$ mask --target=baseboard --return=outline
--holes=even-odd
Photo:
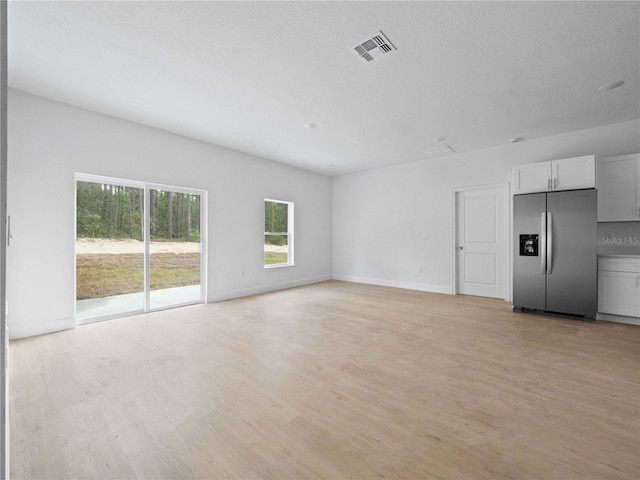
[[[596,318],[598,320],[608,321],[613,322],[622,323],[640,326],[640,318],[636,317],[625,316],[617,315],[602,313],[597,313]]]
[[[11,340],[56,332],[76,328],[76,321],[72,318],[65,318],[49,321],[42,323],[37,323],[14,325],[9,325],[9,339]]]
[[[211,303],[227,300],[274,291],[327,281],[333,279],[332,275],[323,275],[321,276],[311,277],[292,281],[258,286],[244,289],[233,290],[215,294],[208,297],[208,302]]]
[[[345,275],[334,274],[332,279],[343,281],[391,287],[429,292],[435,293],[452,294],[452,290],[450,286],[433,285],[420,283],[397,281],[382,279]]]

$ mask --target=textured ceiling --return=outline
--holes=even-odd
[[[640,118],[640,2],[52,2],[10,1],[8,7],[9,87],[325,174],[332,175],[424,159],[423,150],[448,143],[457,153],[503,144],[513,137],[529,139]],[[381,29],[398,49],[368,64],[358,57],[350,48]],[[599,85],[623,79],[625,86],[608,92],[598,92]],[[306,123],[317,123],[317,128],[304,128]]]

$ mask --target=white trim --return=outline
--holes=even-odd
[[[366,277],[335,274],[331,277],[335,280],[381,286],[428,292],[446,294],[452,294],[451,288],[448,286],[435,285],[419,283],[399,281]]]
[[[145,312],[149,310],[150,302],[150,294],[151,290],[150,285],[151,268],[150,261],[150,226],[151,222],[150,215],[146,213],[150,211],[151,193],[151,188],[145,184],[143,192],[143,211],[144,230],[143,234],[144,250],[143,268],[144,276],[143,284],[144,292],[143,309]]]
[[[273,269],[295,267],[295,264],[289,263],[280,263],[278,264],[272,264],[264,265],[264,269],[268,270]]]
[[[291,267],[295,266],[294,251],[295,250],[294,245],[295,242],[294,237],[294,222],[295,214],[293,201],[286,201],[268,198],[264,198],[263,203],[263,212],[264,210],[264,202],[278,203],[287,205],[287,232],[269,232],[265,231],[264,235],[287,235],[287,263],[269,264],[264,264],[264,253],[263,256],[263,266],[265,270],[284,267]],[[263,227],[266,220],[263,214]],[[261,246],[264,248],[264,238]]]
[[[452,278],[451,293],[456,295],[458,290],[457,280],[458,259],[457,250],[458,240],[457,242],[458,230],[457,225],[458,217],[457,213],[458,209],[458,194],[464,192],[498,188],[502,189],[504,196],[505,227],[504,231],[505,259],[505,265],[503,274],[505,275],[505,284],[502,298],[506,301],[511,301],[511,285],[511,256],[512,249],[511,242],[512,232],[511,211],[512,205],[509,182],[499,182],[499,183],[475,185],[460,187],[454,187],[452,190]]]
[[[74,322],[77,322],[76,318],[77,316],[77,237],[77,214],[78,216],[77,207],[77,199],[78,191],[77,193],[78,176],[83,174],[74,173],[74,187],[73,210],[73,214],[72,218],[74,219],[73,252],[73,290],[71,294],[72,296],[73,314]],[[88,180],[84,180],[80,178],[81,181],[90,181]]]
[[[80,172],[75,172],[75,179],[82,181],[105,184],[111,184],[143,189],[146,187],[156,190],[170,191],[175,193],[196,194],[200,194],[207,191],[203,190],[185,187],[165,184],[119,178],[93,174],[89,174]]]
[[[169,185],[153,183],[148,183],[144,182],[144,185],[150,189],[164,191],[170,191],[174,193],[201,195],[205,190]]]
[[[80,326],[89,325],[93,323],[97,323],[109,320],[124,318],[132,316],[141,315],[149,312],[143,309],[138,310],[132,310],[121,313],[100,316],[78,319],[76,319],[76,326]]]
[[[7,298],[6,294],[7,276],[7,250],[10,233],[10,217],[7,210],[7,191],[8,185],[7,178],[8,166],[7,143],[8,139],[7,116],[7,68],[8,64],[7,47],[8,42],[7,29],[7,2],[1,2],[0,7],[0,243],[0,396],[1,400],[0,421],[0,478],[10,478],[10,444],[9,393],[8,338],[9,334],[7,320]]]
[[[10,332],[10,339],[13,340],[21,338],[34,336],[66,330],[73,329],[77,326],[74,318],[62,318],[64,319],[50,320],[40,323],[18,324],[12,326]]]
[[[200,240],[201,244],[200,255],[200,266],[201,276],[200,280],[201,290],[201,299],[206,305],[208,294],[208,240],[209,236],[208,225],[208,190],[200,190]]]
[[[640,326],[640,318],[636,317],[617,315],[602,313],[596,313],[596,320],[600,321],[600,320],[604,321],[620,323],[635,325]]]
[[[206,303],[199,300],[197,301],[192,301],[174,304],[158,307],[147,307],[146,309],[132,310],[121,313],[100,316],[78,319],[75,321],[77,326],[89,325],[93,323],[97,323],[110,320],[124,318],[132,316],[143,315],[149,313],[157,312],[165,310],[190,306]]]
[[[263,285],[244,289],[232,290],[215,294],[210,299],[209,303],[212,303],[242,297],[259,294],[296,287],[316,283],[332,280],[333,279],[332,275],[323,275],[321,276],[311,277],[292,281]]]
[[[144,189],[146,183],[132,180],[103,176],[98,175],[75,172],[75,181],[81,181],[95,183],[105,184],[116,185],[135,188]]]

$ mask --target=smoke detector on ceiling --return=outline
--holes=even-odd
[[[390,41],[382,31],[380,31],[363,42],[352,47],[356,54],[368,62],[370,62],[397,49]]]

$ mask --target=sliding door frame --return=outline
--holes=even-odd
[[[203,190],[152,183],[145,183],[144,206],[145,216],[144,214],[145,262],[145,311],[149,312],[162,310],[201,303],[207,303],[207,230],[207,191]],[[148,214],[150,205],[150,195],[151,190],[159,190],[170,191],[174,193],[179,193],[200,196],[200,267],[200,301],[196,302],[187,302],[179,304],[174,304],[168,307],[151,307],[151,298],[150,277],[151,273],[150,256],[150,218]]]
[[[74,316],[77,325],[85,324],[146,313],[202,303],[207,303],[207,234],[208,230],[207,219],[208,192],[204,190],[117,178],[75,172],[74,189],[76,193],[74,197],[74,272],[77,272],[77,254],[75,242],[77,238],[77,185],[78,181],[121,186],[140,189],[144,191],[144,229],[143,233],[144,253],[144,296],[143,309],[126,312],[119,314],[107,315],[78,320],[76,311],[77,301],[77,273],[74,273]],[[150,269],[151,265],[150,258],[150,200],[151,190],[160,190],[200,196],[200,295],[199,300],[159,307],[151,307]]]

